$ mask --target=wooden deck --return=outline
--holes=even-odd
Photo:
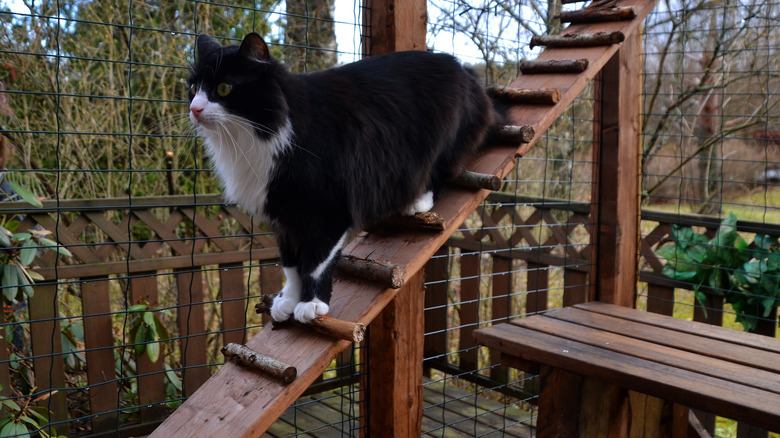
[[[488,437],[527,438],[536,436],[532,424],[536,420],[531,414],[512,404],[506,406],[500,402],[438,381],[425,383],[423,392],[424,404],[422,429],[424,437]],[[343,388],[338,390],[303,397],[280,417],[263,436],[264,438],[293,436],[304,437],[349,437],[361,435],[361,426],[360,411],[357,401],[359,394],[356,389]]]

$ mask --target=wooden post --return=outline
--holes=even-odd
[[[424,269],[408,279],[395,298],[369,325],[367,353],[368,369],[365,379],[366,391],[361,392],[367,403],[366,424],[366,436],[386,436],[403,437],[420,436],[422,427],[422,393],[424,333]],[[389,52],[409,50],[426,50],[427,5],[425,0],[363,0],[363,56],[371,56]]]
[[[597,120],[594,129],[595,142],[593,150],[595,165],[592,217],[597,228],[594,252],[594,274],[591,278],[595,281],[597,300],[634,308],[636,296],[639,211],[639,191],[640,124],[639,119],[640,103],[641,43],[639,31],[628,36],[620,49],[607,63],[595,81],[595,100],[594,113]]]
[[[368,333],[367,360],[368,370],[365,380],[365,390],[362,395],[367,402],[366,429],[367,436],[398,437],[412,437],[421,435],[423,402],[422,395],[424,328],[424,273],[420,271],[409,279],[396,296],[374,320],[370,325]]]

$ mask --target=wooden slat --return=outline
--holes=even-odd
[[[628,308],[597,302],[590,302],[576,307],[587,311],[600,313],[653,326],[667,328],[677,332],[693,334],[702,337],[751,347],[775,353],[780,354],[780,346],[776,340],[767,337],[721,327],[711,326],[675,318],[668,318],[650,313],[635,311]]]
[[[527,265],[527,287],[528,293],[526,299],[526,307],[525,312],[531,314],[547,310],[548,306],[549,272],[547,266],[529,262]]]
[[[49,394],[48,398],[43,397],[37,405],[46,407],[51,413],[50,423],[68,420],[68,412],[66,402],[66,391],[59,390],[66,387],[65,380],[64,361],[62,357],[62,346],[58,296],[56,283],[36,287],[34,296],[29,299],[29,309],[30,335],[32,347],[35,387],[38,392]],[[62,422],[57,428],[61,433],[68,429]],[[46,392],[53,389],[59,392]]]
[[[118,418],[116,411],[118,406],[114,351],[114,343],[108,277],[98,277],[82,279],[81,290],[86,357],[87,379],[89,389],[90,413],[97,416],[91,419],[93,432],[102,432],[115,429]]]
[[[141,407],[140,411],[141,417],[144,422],[156,420],[165,416],[165,407],[159,403],[166,400],[163,365],[165,359],[161,356],[156,362],[151,362],[146,353],[136,357],[138,395]],[[151,306],[156,306],[158,302],[158,290],[156,272],[152,271],[140,276],[129,279],[131,305],[145,300]]]
[[[445,356],[447,349],[447,321],[448,283],[449,249],[445,246],[438,250],[435,255],[427,264],[424,270],[427,284],[425,296],[425,326],[424,355],[427,360],[425,364],[426,367],[440,367],[447,362]]]
[[[592,328],[621,334],[639,340],[647,341],[687,351],[708,357],[725,360],[773,372],[780,373],[780,355],[734,343],[729,343],[727,351],[722,341],[711,339],[694,334],[690,334],[671,329],[643,324],[598,313],[585,311],[575,308],[566,308],[547,313],[546,317],[559,319]]]
[[[459,312],[460,319],[459,336],[459,365],[461,370],[478,370],[478,351],[474,342],[472,334],[476,328],[479,320],[480,274],[481,253],[463,255],[460,257],[461,271],[461,280]]]
[[[775,393],[780,395],[780,380],[778,374],[722,359],[717,359],[656,343],[641,340],[631,337],[630,333],[623,334],[624,325],[615,325],[615,332],[608,332],[570,322],[565,318],[543,317],[519,319],[512,321],[514,325],[594,346],[674,367],[707,375]]]
[[[556,367],[575,372],[660,398],[671,398],[682,404],[695,408],[722,413],[734,419],[747,422],[761,427],[778,429],[780,418],[777,408],[780,399],[776,394],[715,378],[591,346],[509,324],[501,324],[474,332],[476,339],[482,344],[501,351],[509,351],[523,359],[546,363],[554,363]]]
[[[246,312],[247,306],[245,289],[247,285],[244,275],[243,263],[234,263],[232,264],[223,264],[219,265],[220,288],[219,289],[221,304],[222,315],[223,345],[231,343],[243,344],[245,333],[244,328],[246,324]]]
[[[181,348],[182,380],[184,396],[188,396],[194,393],[210,376],[206,354],[207,350],[205,321],[203,279],[200,269],[181,270],[176,273],[177,295],[177,324],[179,332]]]

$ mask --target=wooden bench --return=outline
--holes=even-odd
[[[689,407],[773,431],[780,431],[780,340],[598,302],[590,302],[476,330],[473,335],[478,343],[501,353],[502,364],[540,375],[540,393],[538,403],[537,436],[597,437],[618,436],[690,436],[689,426]]]

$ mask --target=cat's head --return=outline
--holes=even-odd
[[[197,58],[189,79],[189,116],[192,123],[199,131],[224,129],[226,123],[235,122],[239,117],[251,123],[261,138],[273,135],[287,119],[287,106],[280,84],[280,78],[287,73],[283,65],[272,57],[264,40],[257,33],[251,33],[245,37],[240,45],[223,46],[210,36],[202,35],[197,38]]]

